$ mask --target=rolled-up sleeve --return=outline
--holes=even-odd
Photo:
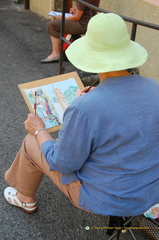
[[[63,173],[71,173],[80,170],[89,156],[91,152],[95,147],[95,134],[94,130],[91,125],[91,121],[84,112],[75,106],[71,106],[66,109],[64,116],[64,123],[61,130],[59,134],[58,141],[56,142],[49,140],[42,144],[42,151],[46,160],[50,166],[50,170],[55,170],[59,171]]]
[[[86,6],[80,3],[77,3],[76,6],[78,10],[84,11],[86,8]],[[95,0],[85,0],[85,2],[91,4],[96,5]]]

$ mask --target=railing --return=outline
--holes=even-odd
[[[61,31],[60,40],[60,52],[59,69],[59,74],[63,74],[64,73],[63,60],[63,46],[64,42],[70,45],[70,42],[65,39],[64,36],[64,31],[65,17],[66,1],[68,0],[63,0],[62,13]],[[137,26],[139,25],[145,27],[157,30],[159,30],[159,25],[150,23],[143,21],[135,19],[125,16],[118,14],[127,22],[128,22],[132,23],[131,36],[131,40],[135,41],[136,34],[137,30]],[[88,7],[93,10],[97,11],[98,12],[109,13],[111,12],[104,9],[96,7],[94,5],[84,2],[86,1],[80,0],[74,0],[74,1],[82,4]]]

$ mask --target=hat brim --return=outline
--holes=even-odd
[[[130,41],[128,45],[118,49],[116,49],[112,51],[107,50],[105,51],[96,51],[96,50],[89,47],[86,40],[86,36],[84,36],[79,39],[73,42],[66,51],[66,55],[70,62],[77,68],[86,72],[98,73],[115,71],[128,69],[138,67],[142,65],[146,62],[148,55],[147,51],[139,44],[133,41]]]

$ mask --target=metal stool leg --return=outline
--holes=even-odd
[[[119,239],[122,232],[122,227],[124,229],[126,227],[130,226],[130,224],[134,217],[129,217],[131,218],[126,219],[123,217],[118,217],[110,216],[109,223],[109,227],[113,228],[114,226],[114,229],[108,229],[107,234],[111,236],[106,240],[111,240],[115,238],[116,236],[116,240],[120,240]],[[130,229],[128,229],[129,232],[133,240],[137,240],[133,233],[134,232]],[[113,235],[113,233],[115,229],[115,227],[118,228],[118,227],[121,228],[121,229],[117,229],[117,230]]]

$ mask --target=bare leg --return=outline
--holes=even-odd
[[[33,203],[35,202],[35,197],[30,197],[26,196],[19,192],[18,191],[17,195],[16,195],[20,202]]]
[[[61,19],[59,19],[57,20],[52,21],[48,24],[48,28],[47,33],[50,35],[52,47],[52,51],[50,55],[46,58],[41,60],[42,63],[46,63],[59,61],[60,54],[59,49],[59,43],[61,27]],[[77,35],[84,34],[86,31],[86,25],[83,25],[78,22],[79,21],[75,21],[67,20],[66,18],[65,22],[65,26],[64,31],[65,34]]]
[[[57,58],[60,56],[59,49],[59,39],[52,36],[50,36],[52,47],[52,53],[46,58],[50,60],[50,59]]]

